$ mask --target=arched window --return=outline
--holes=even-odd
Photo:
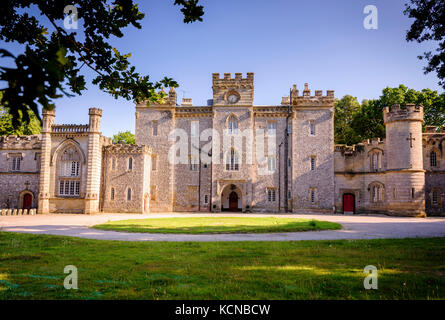
[[[228,123],[228,130],[229,134],[237,134],[238,132],[238,121],[234,115],[230,116]]]
[[[374,150],[369,153],[370,163],[370,169],[373,171],[377,171],[381,169],[382,167],[382,157],[383,155],[381,151],[379,150]]]
[[[128,170],[131,170],[129,171],[133,170],[133,159],[131,156],[128,160]]]
[[[132,197],[132,192],[131,188],[128,188],[127,191],[127,201],[131,201]]]
[[[233,148],[227,153],[226,158],[226,170],[229,171],[238,171],[239,169],[239,157],[237,152]]]
[[[374,203],[383,202],[384,196],[384,187],[382,184],[378,183],[374,183],[372,184],[371,184],[369,189],[370,191],[370,201]]]
[[[110,195],[110,200],[114,200],[115,198],[115,189],[113,188],[111,188]]]
[[[59,195],[64,196],[79,196],[80,192],[81,176],[81,159],[80,155],[78,151],[75,147],[70,146],[63,151],[60,156],[58,160],[59,172]]]
[[[432,167],[436,167],[437,165],[437,156],[435,151],[431,151],[430,154],[430,166]]]

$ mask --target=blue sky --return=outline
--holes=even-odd
[[[334,90],[337,98],[350,94],[361,100],[367,98],[377,98],[384,87],[403,84],[415,89],[429,88],[440,91],[435,74],[423,75],[424,62],[417,59],[418,55],[433,48],[432,44],[407,43],[405,39],[406,32],[412,21],[403,15],[405,1],[393,0],[366,1],[356,0],[316,1],[278,0],[200,0],[205,9],[204,21],[185,25],[178,7],[173,5],[173,0],[137,1],[146,16],[142,23],[142,29],[126,28],[124,39],[111,38],[111,43],[123,53],[132,52],[131,60],[141,74],[149,74],[153,82],[165,76],[171,77],[179,82],[178,100],[184,97],[193,98],[194,105],[203,105],[212,97],[211,84],[211,73],[255,72],[255,105],[280,104],[282,96],[287,95],[293,83],[300,88],[307,82],[311,90]],[[134,130],[134,106],[132,102],[121,99],[116,100],[89,83],[88,90],[80,97],[57,99],[57,123],[88,123],[88,107],[98,107],[103,109],[102,131],[104,135],[111,136],[119,131]],[[375,5],[378,9],[378,30],[366,30],[363,26],[365,5]],[[1,43],[1,47],[8,48],[17,53],[21,49]],[[93,74],[85,69],[86,79],[92,79]]]

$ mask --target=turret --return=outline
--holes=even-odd
[[[389,211],[421,216],[425,215],[425,174],[423,169],[422,146],[422,140],[423,106],[419,105],[409,104],[404,109],[397,105],[384,108],[383,113],[386,130],[386,136],[387,180],[386,192]]]

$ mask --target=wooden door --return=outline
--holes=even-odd
[[[32,205],[32,195],[28,193],[24,195],[23,202],[23,209],[31,209]]]
[[[344,214],[353,214],[355,210],[355,196],[352,194],[344,194],[343,197],[343,208]]]
[[[230,193],[229,198],[229,210],[233,212],[234,211],[238,211],[238,197],[237,193],[233,191],[233,192]]]

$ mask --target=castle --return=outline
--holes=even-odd
[[[217,212],[226,211],[255,212],[333,213],[341,214],[378,213],[415,216],[445,215],[444,205],[445,187],[444,128],[439,132],[433,127],[426,127],[426,132],[422,133],[423,107],[414,105],[385,107],[383,113],[386,130],[386,140],[374,139],[352,146],[334,145],[334,92],[317,90],[313,96],[306,83],[301,95],[295,84],[288,97],[283,97],[280,105],[254,106],[254,73],[248,73],[244,78],[241,73],[220,75],[215,73],[213,77],[213,97],[206,106],[193,106],[192,99],[185,99],[178,105],[176,92],[172,87],[163,101],[149,106],[144,103],[136,104],[136,145],[113,144],[110,138],[101,135],[100,129],[102,110],[95,108],[89,109],[89,125],[54,125],[55,111],[42,111],[43,125],[41,135],[25,136],[7,136],[0,139],[0,214],[20,214],[36,209],[38,213],[71,213],[126,212],[143,213],[169,211],[188,211]]]

